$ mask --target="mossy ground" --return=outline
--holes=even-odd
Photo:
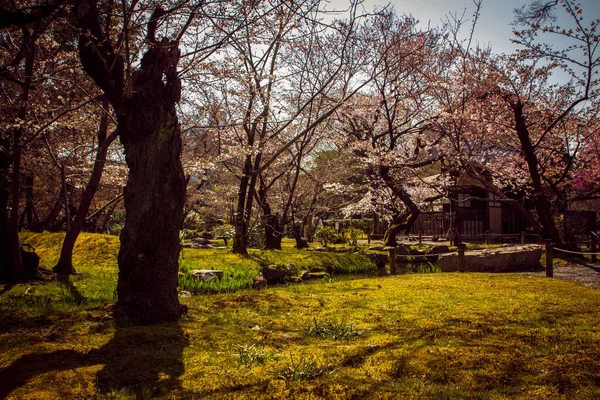
[[[0,398],[31,399],[77,398],[81,399],[144,398],[188,399],[205,398],[342,398],[436,398],[527,399],[566,398],[594,399],[600,397],[600,298],[597,291],[571,282],[519,274],[417,274],[389,277],[351,277],[254,290],[181,298],[190,310],[178,323],[141,327],[116,326],[103,304],[112,302],[114,287],[99,282],[116,280],[116,267],[103,256],[118,247],[118,239],[92,235],[89,245],[105,248],[90,267],[77,266],[83,273],[70,283],[0,287]],[[314,334],[329,329],[335,334]],[[81,247],[80,254],[94,253]],[[336,335],[335,329],[351,334]],[[197,250],[198,259],[206,250]]]

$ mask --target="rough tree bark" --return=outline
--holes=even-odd
[[[538,162],[534,147],[531,141],[529,132],[523,111],[524,105],[519,101],[512,105],[515,121],[515,128],[529,171],[534,194],[533,201],[539,221],[542,227],[542,236],[547,239],[551,239],[555,243],[561,243],[560,233],[556,227],[550,202],[544,192],[538,167]]]
[[[9,236],[11,259],[11,279],[14,281],[20,281],[25,280],[25,270],[21,254],[19,235],[19,228],[18,223],[20,196],[20,179],[21,157],[21,129],[18,127],[13,135],[13,151],[12,164],[13,166],[11,188],[11,210],[9,226]]]
[[[119,117],[119,132],[125,151],[129,174],[128,182],[124,190],[124,202],[126,213],[125,225],[120,237],[121,245],[118,257],[119,268],[118,297],[119,304],[128,308],[130,316],[145,322],[177,320],[183,311],[177,296],[178,272],[178,258],[180,251],[179,233],[183,225],[183,210],[185,199],[185,178],[180,158],[181,152],[181,136],[175,105],[179,99],[171,91],[174,85],[179,86],[176,69],[179,52],[176,43],[170,43],[156,49],[155,62],[146,58],[154,56],[150,51],[144,57],[149,64],[142,63],[143,68],[135,73],[133,79],[133,97],[126,102],[125,111]],[[167,84],[162,83],[162,73],[153,71],[157,62],[168,58],[171,70],[167,74]]]
[[[125,85],[123,60],[115,51],[112,43],[102,29],[96,0],[77,0],[74,8],[75,20],[81,31],[79,50],[83,68],[104,91],[117,115],[117,128],[124,147],[129,174],[124,193],[126,216],[125,225],[120,237],[118,292],[118,305],[133,321],[144,323],[177,320],[185,309],[179,302],[177,294],[178,258],[180,250],[179,233],[183,225],[183,211],[185,196],[185,179],[181,162],[181,134],[176,109],[181,93],[181,84],[177,72],[179,57],[178,42],[165,39],[159,42],[154,36],[158,21],[165,12],[156,7],[148,25],[148,49],[143,56],[140,69],[134,73],[128,91]]]

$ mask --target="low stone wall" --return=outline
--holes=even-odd
[[[541,268],[540,261],[542,253],[542,247],[538,245],[521,245],[495,249],[491,249],[468,251],[465,252],[465,272],[509,272],[537,268]],[[442,272],[454,272],[458,271],[458,252],[448,254],[440,255],[438,263]]]

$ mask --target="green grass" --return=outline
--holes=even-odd
[[[294,249],[292,240],[284,239],[282,251],[263,251],[251,248],[247,257],[234,254],[230,250],[216,249],[183,249],[180,258],[180,289],[194,294],[231,292],[251,287],[255,277],[259,275],[262,266],[273,264],[295,264],[299,270],[324,271],[334,274],[366,274],[374,272],[375,266],[363,255],[356,253],[321,253]],[[40,306],[69,310],[73,304],[62,295],[65,290],[71,292],[79,299],[85,299],[86,305],[93,304],[97,306],[114,301],[118,270],[116,260],[120,241],[117,236],[81,233],[75,247],[73,257],[74,265],[79,274],[71,279],[69,284],[34,285],[27,293],[34,293],[39,297],[34,301],[41,302]],[[26,232],[21,235],[22,242],[32,245],[40,257],[42,266],[51,269],[58,261],[64,233],[32,233]],[[192,277],[191,271],[195,269],[212,269],[224,271],[223,280],[205,282]],[[16,308],[20,303],[30,301],[22,296],[27,289],[20,287],[8,291]]]
[[[520,274],[437,273],[327,280],[294,285],[181,298],[190,310],[178,323],[141,327],[117,327],[100,302],[81,302],[81,297],[69,293],[65,285],[54,291],[53,306],[30,304],[31,300],[19,302],[19,297],[43,298],[54,284],[36,286],[25,295],[28,284],[0,290],[0,398],[23,399],[77,398],[82,399],[184,399],[277,398],[322,399],[415,398],[434,399],[463,398],[486,399],[591,399],[600,398],[600,292],[568,281]],[[97,279],[91,264],[88,270],[80,267],[86,273],[74,283],[82,297],[91,292],[88,282]],[[340,340],[330,332],[355,332]],[[110,291],[96,298],[111,301],[113,295]],[[308,263],[318,253],[308,253]],[[52,307],[52,312],[44,313],[42,307]]]
[[[332,274],[367,274],[375,272],[375,266],[364,255],[357,253],[338,253],[314,252],[294,249],[292,240],[284,240],[282,250],[267,251],[255,249],[249,249],[249,254],[245,257],[234,254],[227,250],[219,249],[184,249],[180,259],[180,289],[189,291],[194,294],[210,293],[231,292],[251,287],[255,277],[259,275],[261,268],[272,264],[294,264],[299,271],[308,270],[312,272],[318,272],[323,271]],[[195,269],[224,270],[224,276],[222,280],[204,282],[193,277],[190,272]]]

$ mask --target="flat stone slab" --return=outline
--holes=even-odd
[[[511,272],[540,267],[540,259],[542,255],[542,247],[539,245],[532,244],[528,245],[515,246],[493,249],[489,249],[469,251],[465,251],[465,272]],[[439,255],[438,264],[442,272],[454,272],[458,271],[458,252],[452,252],[454,253]]]
[[[217,270],[192,270],[192,275],[197,278],[206,281],[210,281],[216,279],[221,279],[223,276],[223,271]]]

